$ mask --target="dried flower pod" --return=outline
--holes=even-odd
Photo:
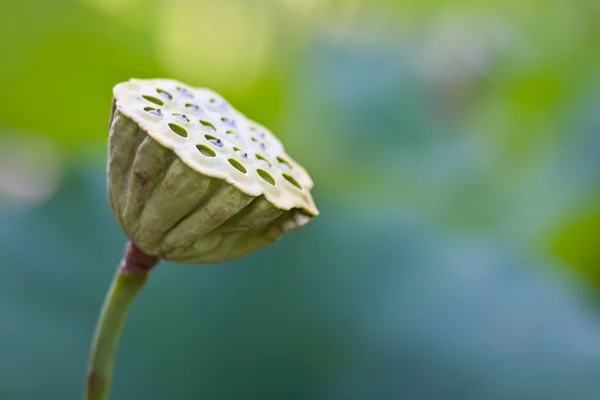
[[[180,263],[209,263],[235,258],[257,249],[277,239],[284,233],[305,224],[319,214],[310,193],[313,183],[307,172],[286,153],[280,141],[266,128],[248,119],[212,90],[191,87],[177,81],[164,79],[144,80],[133,79],[116,85],[110,123],[108,174],[108,190],[111,209],[130,240],[147,254]]]

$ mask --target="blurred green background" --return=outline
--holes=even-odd
[[[320,218],[248,257],[218,266],[179,266],[161,262],[131,310],[117,357],[113,399],[238,399],[335,400],[458,399],[599,399],[600,387],[600,3],[596,0],[493,0],[489,2],[432,0],[196,0],[7,0],[0,17],[0,399],[80,399],[89,345],[98,311],[126,240],[108,211],[105,176],[107,125],[113,84],[132,78],[168,77],[217,90],[247,115],[271,128],[282,139],[290,153],[312,173]]]

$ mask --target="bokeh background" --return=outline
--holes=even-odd
[[[322,214],[310,224],[248,257],[218,266],[178,266],[162,262],[133,306],[118,353],[113,399],[395,400],[400,399],[599,399],[600,387],[600,4],[597,0],[492,0],[485,3],[471,0],[202,0],[9,0],[2,3],[0,25],[0,400],[81,398],[87,355],[97,313],[126,241],[107,206],[105,176],[107,127],[112,85],[130,78],[168,77],[217,90],[241,110],[272,129],[283,140],[290,154],[308,168],[316,183],[314,194]]]

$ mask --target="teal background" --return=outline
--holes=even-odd
[[[551,2],[512,0],[475,1],[209,0],[60,0],[51,2],[7,0],[0,19],[0,399],[81,399],[88,349],[98,312],[126,241],[107,205],[105,176],[107,124],[113,84],[132,78],[168,77],[217,90],[242,111],[273,130],[315,179],[314,197],[322,214],[308,225],[245,258],[217,265],[183,266],[162,262],[132,307],[117,357],[112,399],[359,399],[597,399],[600,392],[600,245],[600,3],[594,0],[555,0]]]

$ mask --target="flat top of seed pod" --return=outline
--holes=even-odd
[[[282,143],[265,127],[247,118],[233,107],[220,95],[209,89],[191,87],[175,80],[165,79],[146,80],[132,79],[114,86],[113,92],[117,110],[134,121],[156,141],[175,152],[188,166],[202,174],[225,180],[243,192],[253,196],[264,194],[267,200],[277,207],[286,210],[298,208],[314,216],[319,214],[310,193],[313,183],[305,169],[286,154]]]

